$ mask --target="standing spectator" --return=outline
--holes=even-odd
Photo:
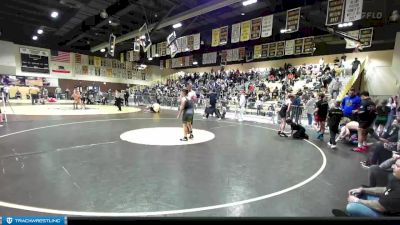
[[[261,102],[260,97],[258,97],[255,104],[257,109],[257,111],[256,115],[261,115],[262,104],[262,100]]]
[[[302,111],[301,104],[301,100],[300,95],[302,94],[297,93],[295,96],[294,100],[293,98],[291,113],[291,119],[295,118],[295,123],[301,124],[301,117]],[[300,123],[299,123],[299,119],[300,119]]]
[[[31,86],[29,89],[29,93],[31,96],[32,104],[33,106],[36,102],[37,104],[38,98],[39,92],[40,92],[39,88],[35,86]]]
[[[287,137],[287,135],[285,133],[286,120],[290,113],[291,107],[292,101],[293,103],[294,95],[290,94],[289,93],[288,98],[282,105],[279,112],[279,117],[280,115],[281,121],[280,128],[278,132],[278,135]]]
[[[61,99],[62,90],[59,85],[55,90],[56,95],[56,99],[59,100]]]
[[[365,91],[361,93],[362,103],[361,107],[357,110],[358,117],[359,121],[358,136],[358,147],[354,148],[353,147],[353,151],[359,152],[363,152],[367,150],[368,150],[367,142],[366,142],[368,131],[373,128],[370,128],[376,117],[376,106],[374,102],[372,102],[369,96],[369,92]]]
[[[65,91],[65,96],[68,101],[70,98],[70,91],[67,87]]]
[[[3,88],[4,97],[4,101],[7,102],[9,98],[9,86],[7,85],[6,84]]]
[[[336,101],[334,107],[329,110],[328,115],[328,125],[330,133],[330,140],[328,143],[329,146],[333,149],[337,148],[336,147],[336,142],[335,140],[336,136],[339,132],[339,125],[341,120],[343,116],[343,112],[340,108],[341,101]]]
[[[355,59],[352,63],[352,76],[354,73],[358,68],[361,63],[360,62],[357,57],[356,59],[355,57]]]
[[[342,109],[344,113],[344,116],[350,118],[351,120],[355,120],[357,119],[355,115],[353,115],[353,111],[357,110],[360,107],[361,103],[361,99],[359,96],[355,95],[355,89],[353,88],[351,89],[350,90],[348,96],[345,97],[342,102]]]
[[[308,122],[308,126],[311,127],[312,127],[313,118],[313,114],[315,110],[316,99],[315,98],[313,93],[312,92],[309,99],[306,103],[305,108],[307,114]]]
[[[73,102],[73,107],[74,111],[76,109],[78,109],[78,104],[80,104],[81,100],[81,96],[80,92],[76,89],[74,89],[74,91],[71,97],[72,97],[74,101]]]
[[[125,93],[124,94],[124,100],[125,106],[128,106],[129,104],[129,89],[126,89]]]
[[[340,82],[338,77],[334,79],[333,80],[330,85],[331,87],[331,96],[332,98],[336,98],[338,96],[340,88],[341,88],[341,82]]]
[[[325,98],[325,94],[324,93],[320,93],[319,96],[319,100],[316,104],[316,108],[314,113],[316,122],[318,123],[320,130],[319,128],[317,139],[322,140],[323,140],[325,129],[325,124],[328,112],[328,103]]]
[[[122,111],[121,107],[122,103],[122,98],[121,94],[117,89],[115,92],[115,104],[118,108],[119,111]]]
[[[241,90],[240,93],[239,105],[240,109],[239,117],[238,121],[241,122],[243,121],[243,115],[245,111],[246,99],[244,92],[244,90]]]
[[[194,111],[197,101],[197,95],[195,91],[194,91],[192,87],[192,83],[188,83],[187,86],[188,94],[187,96],[190,101],[191,101],[193,108]],[[189,138],[192,139],[194,138],[193,133],[193,118],[192,116],[189,126],[188,124],[189,131],[188,129],[189,134]],[[215,105],[214,103],[214,107],[215,109]],[[215,101],[216,103],[216,100]]]

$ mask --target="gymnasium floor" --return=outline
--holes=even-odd
[[[348,189],[367,183],[367,171],[362,169],[359,163],[366,155],[349,151],[349,146],[338,145],[338,149],[334,151],[328,148],[325,142],[316,141],[314,133],[310,131],[311,141],[303,141],[280,137],[276,133],[276,125],[251,122],[238,123],[234,120],[203,119],[196,115],[194,123],[194,140],[184,143],[178,140],[182,135],[180,119],[176,119],[176,111],[163,110],[158,114],[148,113],[142,108],[129,108],[129,112],[111,115],[112,109],[97,109],[111,111],[106,114],[83,112],[79,115],[47,115],[47,105],[36,107],[33,115],[8,115],[9,123],[0,129],[0,214],[5,215],[27,215],[62,214],[78,216],[115,216],[230,217],[331,217],[331,208],[344,208]],[[35,114],[43,106],[42,116]]]

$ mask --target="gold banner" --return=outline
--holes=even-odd
[[[214,47],[218,46],[220,41],[220,28],[216,28],[218,29],[213,29],[212,32],[212,45],[210,46]]]
[[[101,67],[101,57],[96,57],[95,55],[94,60],[94,66],[97,67]]]
[[[252,58],[257,59],[261,58],[262,52],[262,45],[255,45],[254,48],[254,57]]]
[[[241,42],[248,41],[250,38],[251,24],[251,20],[247,20],[249,21],[245,21],[241,23],[241,33],[240,40]]]

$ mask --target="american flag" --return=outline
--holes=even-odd
[[[70,63],[70,53],[66,52],[58,51],[54,52],[52,52],[51,61],[66,63]]]

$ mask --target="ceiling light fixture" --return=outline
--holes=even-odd
[[[241,13],[242,16],[246,15],[244,14],[246,13]]]
[[[193,65],[198,65],[198,63],[199,62],[195,61],[194,60]]]
[[[253,4],[257,2],[257,0],[247,0],[243,2],[242,1],[243,6],[247,6]]]
[[[150,61],[154,59],[151,57],[147,59]]]
[[[349,27],[353,25],[353,23],[351,22],[346,23],[338,24],[338,28],[340,28]]]
[[[159,57],[159,54],[155,54],[155,57]]]
[[[37,30],[38,35],[39,34],[43,34],[43,28],[42,30],[41,28]]]
[[[175,29],[182,27],[182,24],[180,23],[176,23],[178,24],[174,24],[173,27]]]
[[[33,40],[37,40],[38,38],[35,34],[32,38]]]
[[[107,22],[110,24],[113,22],[110,20]]]
[[[105,52],[107,50],[104,48],[99,51],[101,52]]]
[[[59,14],[57,11],[53,11],[51,14],[52,19],[53,18],[57,18]]]

